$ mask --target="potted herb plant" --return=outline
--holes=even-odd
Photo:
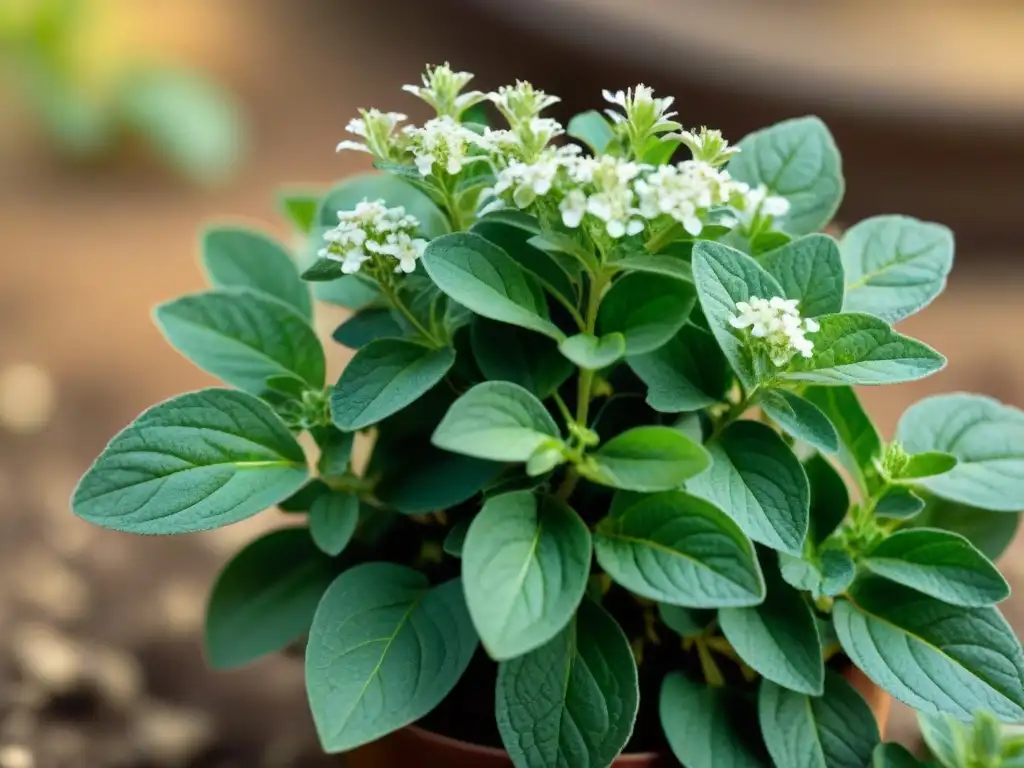
[[[844,186],[839,153],[821,120],[788,119],[730,145],[714,130],[682,130],[666,99],[643,87],[605,95],[612,108],[561,124],[540,114],[557,100],[523,82],[488,93],[466,90],[472,76],[439,65],[408,89],[438,112],[422,126],[402,126],[404,115],[365,109],[339,148],[368,151],[383,174],[345,181],[325,195],[287,197],[286,207],[305,240],[302,277],[285,248],[261,234],[227,226],[206,232],[202,257],[213,288],[157,307],[156,321],[172,346],[230,386],[189,393],[152,407],[113,439],[80,483],[72,502],[77,515],[112,530],[173,535],[225,526],[275,506],[299,516],[248,546],[222,571],[209,600],[206,645],[213,666],[234,667],[303,639],[309,702],[324,749],[334,752],[401,744],[395,763],[585,768],[678,760],[690,768],[774,765],[784,768],[890,765],[869,700],[884,706],[885,692],[923,712],[968,719],[980,708],[1007,722],[1024,718],[1024,657],[1017,639],[995,607],[1009,587],[992,563],[1011,537],[1024,494],[1024,413],[984,397],[962,393],[929,397],[904,413],[893,441],[883,442],[851,387],[920,380],[945,366],[941,354],[891,328],[940,294],[953,260],[953,237],[945,227],[899,216],[869,218],[836,240],[819,232],[838,209]],[[333,338],[356,352],[335,385],[325,382],[324,352],[312,328],[313,295],[354,311]],[[304,431],[317,445],[311,458],[295,438]]]

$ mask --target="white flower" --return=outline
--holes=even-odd
[[[517,207],[524,208],[533,203],[538,196],[546,195],[551,191],[558,173],[562,166],[564,154],[550,149],[533,163],[514,161],[499,172],[494,188],[494,193],[499,196],[511,189],[513,201]]]
[[[748,230],[760,216],[780,217],[787,215],[791,207],[789,200],[781,196],[769,195],[766,186],[762,184],[757,187],[747,189],[740,197],[737,207],[740,221]]]
[[[561,100],[557,97],[547,94],[543,91],[535,89],[528,81],[517,81],[515,86],[501,86],[498,91],[487,94],[487,98],[494,103],[510,125],[514,127],[522,123],[531,121],[538,116],[541,111]]]
[[[709,208],[727,205],[733,196],[746,190],[748,185],[732,180],[728,172],[720,170],[705,162],[690,160],[674,165],[661,166],[644,178],[637,181],[635,186],[639,199],[639,209],[644,218],[653,219],[665,214],[682,224],[689,234],[697,237],[703,229],[703,218]]]
[[[702,161],[716,167],[723,165],[742,150],[738,147],[729,146],[729,142],[722,137],[721,131],[701,127],[700,131],[684,131],[666,136],[666,138],[678,140],[691,150],[694,160]]]
[[[337,146],[336,151],[351,150],[367,152],[379,157],[391,158],[393,150],[399,149],[402,142],[402,134],[395,135],[395,130],[399,123],[407,119],[405,114],[394,112],[382,112],[376,109],[360,110],[361,117],[350,120],[346,128],[349,133],[363,138],[365,141],[342,140]]]
[[[416,217],[406,214],[403,207],[388,208],[383,200],[371,201],[364,199],[351,210],[338,212],[339,225],[325,233],[323,237],[327,245],[319,251],[319,256],[341,262],[343,274],[352,274],[361,270],[364,264],[380,257],[387,257],[398,262],[393,271],[412,272],[428,242],[414,236],[421,224]]]
[[[480,144],[478,135],[450,116],[443,116],[429,120],[421,127],[411,127],[405,132],[410,141],[410,148],[414,156],[414,162],[421,175],[428,176],[435,172],[435,166],[452,175],[458,174],[467,163],[471,162],[470,149]]]
[[[580,157],[569,164],[569,177],[582,187],[587,196],[586,212],[605,223],[606,233],[614,239],[637,234],[644,229],[645,224],[639,217],[639,210],[636,206],[636,196],[632,188],[632,181],[648,167],[611,156],[602,156],[598,158]]]
[[[587,196],[579,189],[573,189],[567,194],[560,204],[560,208],[563,224],[567,227],[573,229],[579,227],[587,210]]]
[[[635,139],[641,139],[654,134],[680,128],[679,124],[670,119],[678,113],[668,111],[674,101],[673,97],[655,98],[651,88],[640,84],[633,88],[613,93],[607,90],[601,91],[605,100],[621,108],[624,114],[609,109],[605,112],[615,124],[625,126],[629,134]]]
[[[529,162],[537,160],[541,154],[555,137],[565,134],[564,127],[555,119],[535,117],[521,122],[511,129],[495,129],[485,128],[483,135],[476,137],[475,143],[491,155],[491,159],[500,166],[513,158]]]
[[[735,303],[737,313],[731,316],[728,321],[732,327],[741,330],[748,330],[752,339],[757,339],[760,347],[764,348],[773,364],[784,368],[797,353],[806,358],[812,357],[814,344],[805,334],[817,332],[821,327],[815,319],[801,319],[797,301],[776,296],[769,299],[755,297]]]
[[[432,106],[439,116],[457,118],[468,108],[486,99],[488,95],[478,91],[461,92],[475,76],[468,72],[454,72],[447,63],[433,67],[428,66],[422,77],[423,86],[413,85],[403,85],[404,90],[417,96]]]

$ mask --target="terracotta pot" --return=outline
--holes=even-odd
[[[504,750],[474,745],[433,733],[416,726],[409,726],[374,743],[345,755],[344,763],[347,768],[402,768],[409,765],[444,768],[509,768],[513,765]],[[850,667],[844,674],[850,682],[864,697],[874,714],[883,737],[891,705],[891,697],[873,683],[858,668]],[[622,754],[613,764],[613,768],[666,768],[679,765],[673,758],[655,753]]]

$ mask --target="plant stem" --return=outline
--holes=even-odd
[[[714,687],[723,687],[725,684],[725,679],[714,658],[708,645],[708,641],[702,636],[698,636],[695,640],[695,642],[703,674],[708,685]]]
[[[657,254],[668,244],[681,228],[678,222],[673,221],[659,231],[654,233],[645,243],[645,249],[652,254]]]
[[[749,408],[757,392],[757,387],[755,387],[726,413],[715,427],[706,442],[710,443],[720,437],[727,427],[746,412]]]
[[[439,348],[444,346],[433,333],[426,328],[405,305],[401,300],[392,286],[384,281],[378,281],[382,291],[393,308],[397,310],[409,323],[412,327],[434,346]]]

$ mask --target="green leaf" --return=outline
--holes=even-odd
[[[359,520],[360,508],[358,497],[352,493],[332,492],[320,496],[313,502],[309,515],[309,528],[312,539],[318,548],[328,555],[335,556],[343,551],[353,536]]]
[[[954,236],[947,227],[904,216],[888,215],[870,218],[857,224],[845,232],[840,246],[846,274],[847,290],[844,311],[874,314],[892,324],[921,310],[943,291],[954,259]]]
[[[665,677],[660,693],[659,710],[661,723],[671,749],[676,758],[688,768],[764,768],[765,764],[745,742],[743,734],[750,730],[741,728],[740,719],[731,696],[725,689],[702,686],[689,680],[680,672],[672,672]]]
[[[899,520],[904,520],[915,517],[925,509],[926,502],[906,486],[893,485],[888,488],[877,502],[874,511],[876,517]]]
[[[759,383],[753,360],[744,343],[729,323],[729,319],[736,314],[736,302],[747,301],[752,297],[769,298],[783,295],[783,291],[775,279],[752,258],[737,250],[719,243],[701,240],[694,245],[692,258],[694,281],[701,306],[716,340],[744,387],[751,389]]]
[[[715,612],[711,610],[698,610],[662,603],[658,603],[658,613],[661,620],[668,628],[685,638],[698,636],[704,631],[710,622],[716,618]]]
[[[437,447],[453,452],[495,461],[525,462],[537,449],[549,443],[560,444],[559,430],[554,420],[540,401],[526,389],[510,382],[493,381],[475,385],[453,403],[433,434],[432,441]]]
[[[578,302],[578,293],[572,278],[561,262],[552,255],[530,243],[532,236],[531,232],[511,224],[497,224],[486,218],[471,226],[470,232],[481,235],[500,248],[529,273],[551,294],[560,298],[563,303],[575,308]]]
[[[217,226],[204,231],[201,248],[203,263],[210,281],[214,287],[233,287],[250,288],[265,293],[286,303],[307,319],[312,319],[312,305],[308,287],[300,278],[296,265],[283,246],[264,234],[239,227]]]
[[[687,490],[721,507],[752,539],[774,549],[797,555],[801,553],[809,525],[810,490],[807,477],[799,461],[779,435],[766,425],[750,421],[739,421],[728,427],[717,439],[706,446],[713,460],[710,469],[687,482]]]
[[[236,170],[245,146],[246,128],[239,106],[230,93],[202,75],[182,69],[143,67],[123,71],[114,106],[124,127],[145,137],[163,161],[195,182],[212,185],[222,183]]]
[[[881,459],[883,451],[881,439],[875,427],[863,408],[854,390],[848,387],[807,387],[803,393],[803,397],[820,408],[836,429],[840,440],[839,458],[843,465],[857,480],[862,489],[866,489],[868,480],[876,475],[875,462]]]
[[[925,452],[911,455],[906,465],[899,473],[896,479],[903,480],[921,479],[947,473],[957,466],[958,461],[956,457],[950,454],[939,451],[927,451]]]
[[[963,536],[991,560],[996,560],[1004,553],[1014,539],[1020,523],[1020,515],[989,511],[939,499],[931,499],[924,512],[912,521],[913,526],[928,527],[955,532]]]
[[[114,437],[80,481],[72,498],[72,509],[81,518],[105,528],[136,533],[169,534],[207,530],[243,520],[290,497],[308,478],[302,449],[270,407],[250,395],[229,390],[208,389],[175,397],[149,409]]]
[[[607,768],[624,747],[631,735],[639,704],[638,675],[632,651],[625,635],[614,619],[596,603],[584,600],[575,619],[547,644],[521,657],[499,664],[496,701],[496,717],[503,744],[516,768],[549,768],[553,766],[571,766],[575,768]]]
[[[943,765],[955,768],[968,764],[967,760],[968,740],[969,735],[967,725],[947,715],[918,713],[917,718],[921,733],[930,754]]]
[[[669,341],[684,325],[696,301],[695,291],[690,284],[674,280],[665,280],[662,276],[638,272],[626,275],[616,280],[601,302],[598,317],[598,332],[603,336],[619,332],[624,337],[626,352],[631,355],[642,354],[653,351]]]
[[[592,370],[598,370],[608,367],[624,356],[626,350],[625,337],[620,333],[611,333],[599,338],[589,334],[581,333],[564,339],[559,345],[559,349],[566,358],[580,368]]]
[[[279,502],[278,507],[281,511],[289,513],[304,513],[309,511],[313,503],[321,494],[329,492],[329,488],[320,478],[314,478],[309,481],[293,494]]]
[[[428,246],[421,260],[427,272],[441,291],[477,314],[498,321],[531,329],[559,341],[565,336],[548,318],[544,296],[532,278],[502,249],[481,236],[470,233],[456,233],[433,240]]]
[[[207,660],[215,669],[229,669],[241,666],[286,647],[309,631],[317,605],[337,573],[337,567],[331,559],[318,550],[304,528],[284,528],[267,534],[247,545],[222,570],[214,583],[206,609],[204,646]]]
[[[823,596],[833,597],[845,591],[851,585],[856,573],[856,566],[849,554],[843,548],[825,548],[819,555],[806,555],[800,558],[780,552],[780,567],[781,575],[785,582],[799,590],[809,592],[815,600]]]
[[[923,378],[942,369],[947,361],[942,355],[923,343],[902,335],[895,331],[884,321],[868,314],[837,314],[819,317],[820,330],[810,335],[814,348],[811,358],[795,357],[783,374],[784,378],[820,384],[876,385],[907,382]]]
[[[769,568],[766,576],[767,590],[764,602],[755,606],[721,609],[718,614],[720,626],[726,638],[744,662],[768,680],[792,690],[816,696],[822,694],[825,673],[821,647],[814,614],[802,595],[786,583],[773,569]]]
[[[993,511],[1013,512],[1021,508],[1024,497],[1024,412],[984,396],[958,393],[930,397],[918,402],[904,413],[898,424],[896,438],[910,452],[941,451],[954,455],[958,460],[957,466],[946,474],[922,480],[921,485],[942,498]]]
[[[1010,587],[994,565],[965,538],[952,532],[923,528],[898,531],[879,543],[861,562],[864,566],[878,575],[953,605],[970,606],[983,606],[999,602],[1009,596]]]
[[[388,465],[375,488],[375,494],[379,500],[405,514],[418,514],[447,509],[470,499],[497,477],[504,467],[502,464],[450,453],[438,449],[430,445],[417,445],[415,450]]]
[[[765,183],[770,193],[789,199],[791,210],[782,220],[782,228],[792,234],[804,234],[817,231],[830,221],[838,208],[845,190],[840,154],[828,129],[818,117],[809,116],[786,120],[746,136],[737,145],[741,151],[729,164],[729,173],[736,179],[754,186]]]
[[[836,630],[845,653],[878,685],[909,706],[927,713],[945,712],[962,719],[970,718],[976,710],[987,709],[1006,721],[1024,719],[1024,654],[1010,627],[994,607],[964,608],[950,605],[878,577],[859,578],[850,592],[850,599],[837,600],[833,613]]]
[[[343,476],[348,472],[353,446],[354,434],[342,432],[332,426],[327,426],[311,430],[321,451],[317,464],[318,472],[325,477],[338,477]]]
[[[155,311],[156,322],[164,336],[180,352],[202,369],[231,385],[253,394],[261,394],[265,389],[264,381],[269,377],[293,375],[308,383],[313,390],[324,386],[325,362],[323,350],[315,332],[304,317],[283,302],[261,293],[246,289],[222,289],[184,296],[158,306]]]
[[[876,746],[873,755],[873,760],[870,768],[924,768],[924,764],[920,763],[905,747],[897,743],[884,743]]]
[[[679,430],[664,426],[640,426],[622,433],[600,446],[598,450],[587,455],[579,470],[582,475],[596,482],[616,488],[642,492],[653,492],[678,489],[685,480],[706,470],[710,461],[707,451],[698,443]]]
[[[765,388],[758,391],[756,404],[785,431],[795,438],[803,441],[825,453],[836,453],[839,449],[839,438],[835,428],[824,413],[816,406],[795,393],[781,389]]]
[[[397,339],[382,339],[373,342],[360,349],[344,369],[331,395],[331,411],[334,424],[344,431],[353,431],[375,424],[417,400],[442,379],[455,362],[455,354],[451,348],[431,349],[412,341]]]
[[[341,262],[335,259],[325,258],[318,258],[301,273],[300,279],[305,282],[325,282],[338,280],[344,277],[341,267]]]
[[[443,542],[443,550],[452,557],[461,558],[464,547],[465,538],[471,521],[469,518],[461,518],[454,523],[447,533]]]
[[[471,342],[474,356],[481,371],[487,379],[508,381],[519,385],[542,399],[546,398],[573,374],[573,367],[562,355],[557,344],[552,340],[528,330],[478,317],[473,324],[471,332]]]
[[[454,579],[432,588],[424,575],[405,567],[389,563],[368,563],[354,567],[337,578],[324,595],[314,618],[306,653],[306,685],[315,726],[325,752],[340,752],[355,748],[412,723],[429,713],[449,694],[466,669],[479,644],[463,600],[461,580]]]
[[[651,353],[627,357],[627,362],[631,369],[648,387],[647,402],[654,410],[666,413],[698,411],[722,400],[731,381],[728,364],[711,334],[691,324],[685,324],[671,340]]]
[[[844,270],[838,244],[831,237],[821,234],[812,234],[797,239],[760,257],[758,261],[779,283],[784,290],[786,298],[799,300],[799,309],[803,317],[815,317],[842,311],[844,298]]]
[[[315,225],[317,213],[320,203],[321,194],[309,191],[293,190],[283,190],[278,195],[278,205],[282,213],[301,235],[309,235]]]
[[[595,110],[590,110],[576,115],[570,119],[567,128],[568,135],[582,142],[596,155],[603,154],[608,147],[614,140],[615,136],[613,128],[605,116]]]
[[[842,523],[850,506],[849,492],[842,477],[834,467],[818,453],[803,464],[810,486],[810,520],[808,538],[817,546],[824,542],[829,536]]]
[[[637,272],[653,274],[676,279],[689,283],[693,282],[692,266],[689,262],[679,257],[665,254],[653,255],[643,254],[645,255],[629,255],[614,261],[613,266],[628,272]]]
[[[595,533],[594,546],[599,564],[617,582],[638,595],[669,604],[695,608],[756,605],[764,598],[764,582],[752,546],[735,523],[713,505],[679,490],[650,496],[601,521]]]
[[[401,338],[405,335],[402,328],[395,319],[390,309],[382,308],[369,308],[361,311],[351,317],[339,326],[332,335],[333,340],[351,349],[357,350],[377,340],[389,338]]]
[[[825,678],[823,695],[813,696],[788,690],[767,680],[761,684],[758,699],[758,712],[761,729],[774,764],[788,768],[865,768],[880,740],[879,729],[871,709],[861,696],[839,673],[829,670]]]
[[[490,498],[470,524],[462,552],[464,584],[469,611],[481,640],[491,657],[500,660],[517,657],[546,643],[567,625],[583,597],[591,563],[591,541],[588,529],[578,515],[563,502],[551,496],[538,496],[530,491],[519,491]]]

